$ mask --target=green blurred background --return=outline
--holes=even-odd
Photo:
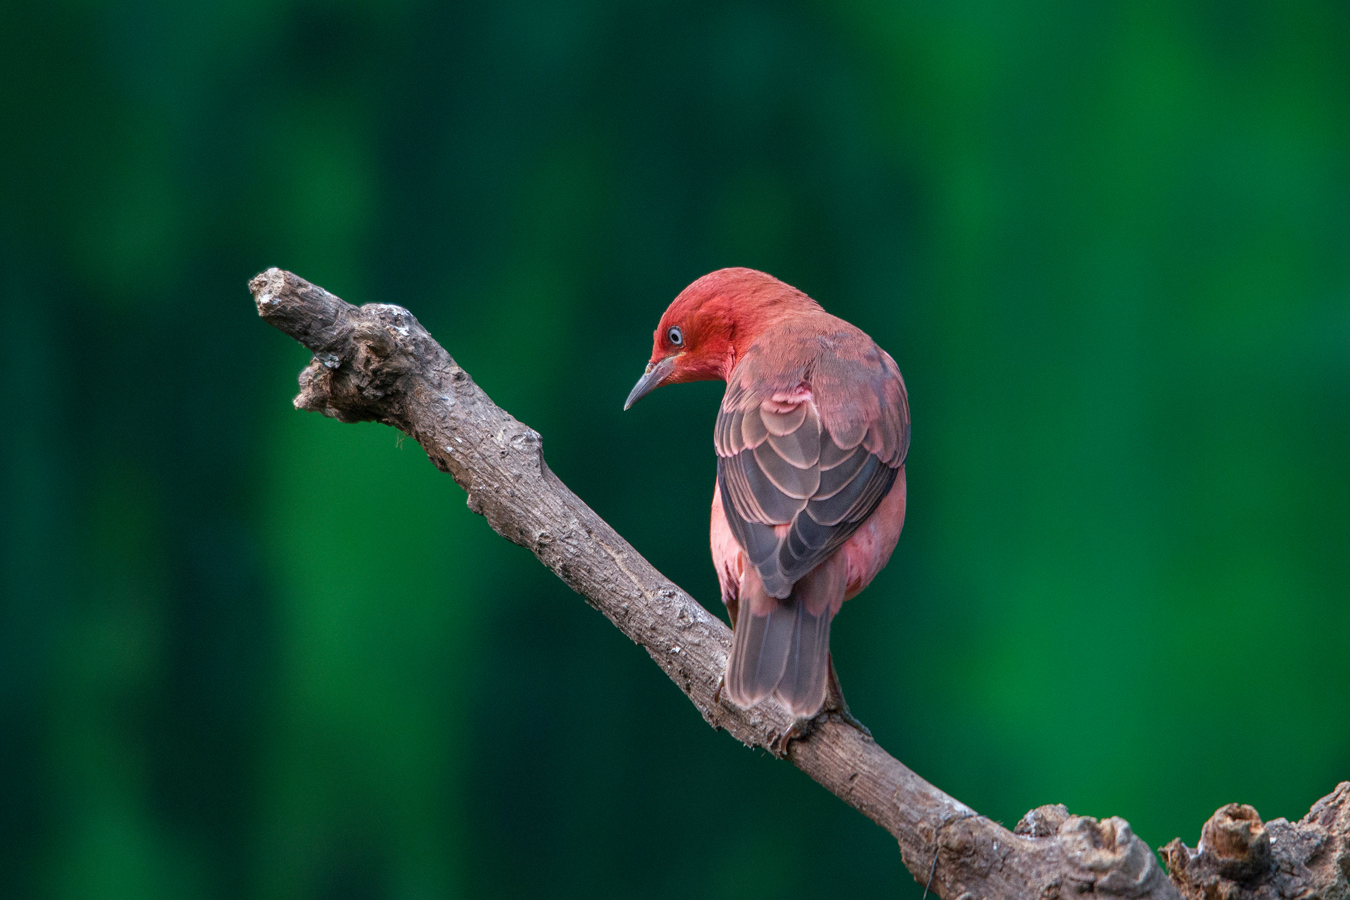
[[[1007,825],[1044,802],[1127,819],[1152,846],[1197,833],[1215,807],[1236,799],[1293,819],[1350,774],[1350,5],[1328,2],[954,3],[264,2],[61,1],[0,7],[0,290],[4,300],[3,601],[0,606],[0,896],[68,898],[776,897],[802,895],[919,897],[890,837],[787,765],[711,731],[649,659],[524,552],[495,536],[413,443],[380,425],[347,426],[290,408],[305,351],[257,319],[245,282],[277,264],[354,301],[406,304],[499,403],[543,435],[549,465],[666,574],[717,609],[706,535],[717,385],[669,388],[622,415],[661,310],[688,281],[725,264],[768,269],[873,334],[906,373],[914,419],[908,524],[888,569],[836,622],[833,645],[848,699],[884,746],[929,780]]]

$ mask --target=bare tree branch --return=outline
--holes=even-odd
[[[1136,898],[1345,897],[1350,865],[1350,784],[1343,784],[1296,826],[1279,820],[1263,828],[1250,807],[1224,807],[1207,826],[1197,852],[1175,840],[1164,850],[1176,884],[1168,879],[1150,848],[1118,817],[1102,821],[1069,814],[1063,806],[1041,806],[1010,831],[935,788],[889,755],[855,721],[828,709],[809,723],[795,723],[771,703],[744,710],[720,699],[720,686],[731,635],[726,626],[656,570],[554,475],[544,461],[540,436],[496,406],[405,308],[375,303],[358,308],[288,272],[273,268],[249,283],[261,317],[315,353],[300,377],[301,389],[293,404],[346,422],[380,421],[407,433],[468,493],[468,505],[505,538],[526,548],[647,652],[714,727],[787,760],[895,836],[908,870],[942,898],[1048,898],[1088,893]]]

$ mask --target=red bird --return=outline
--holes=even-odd
[[[735,631],[724,682],[728,698],[745,708],[771,695],[794,716],[811,717],[821,709],[827,693],[829,624],[844,602],[863,590],[887,562],[897,542],[905,515],[905,460],[911,433],[905,385],[894,360],[860,329],[827,313],[804,293],[764,273],[743,267],[713,271],[686,287],[667,309],[655,332],[652,359],[625,402],[625,409],[660,385],[714,379],[727,381],[713,436],[719,463],[711,513],[711,547],[723,597]]]

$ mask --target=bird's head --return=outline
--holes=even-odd
[[[804,310],[820,310],[817,304],[801,292],[768,274],[747,268],[725,268],[703,276],[684,289],[665,311],[654,333],[652,355],[644,373],[626,399],[624,410],[661,385],[702,380],[726,380],[746,348],[769,326]]]

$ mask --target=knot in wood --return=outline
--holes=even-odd
[[[519,458],[515,465],[517,471],[513,473],[514,477],[519,478],[525,475],[543,475],[544,465],[541,436],[531,428],[522,425],[512,433],[505,435],[505,446]]]
[[[1014,828],[1014,833],[1038,838],[1054,836],[1059,830],[1062,824],[1071,817],[1065,805],[1061,804],[1041,806],[1026,813]]]
[[[1100,822],[1090,817],[1070,816],[1059,828],[1058,835],[1063,842],[1066,853],[1073,864],[1082,869],[1094,892],[1129,897],[1145,896],[1163,881],[1163,875],[1150,848],[1134,835],[1128,822],[1118,817],[1110,817]]]
[[[947,824],[946,831],[941,840],[941,847],[949,853],[959,857],[970,856],[976,852],[979,843],[966,821],[967,817],[962,817]]]
[[[524,428],[510,437],[509,442],[512,447],[518,450],[536,451],[542,449],[542,439],[540,435],[532,429]]]
[[[1271,859],[1270,836],[1255,809],[1247,804],[1230,803],[1218,810],[1203,826],[1198,851],[1203,854],[1207,853],[1215,859],[1217,870],[1224,876],[1234,880],[1246,880],[1260,875],[1268,869]]]
[[[354,331],[354,338],[361,343],[370,354],[380,359],[387,359],[396,350],[396,342],[386,328],[376,322],[367,322],[357,325]]]

